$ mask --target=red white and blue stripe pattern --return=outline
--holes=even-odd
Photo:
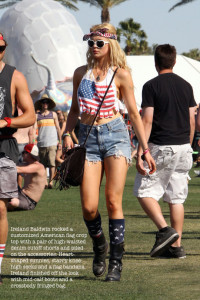
[[[96,114],[99,106],[103,98],[109,84],[111,77],[112,77],[109,71],[105,79],[101,82],[94,82],[96,81],[90,79],[89,74],[93,74],[91,70],[89,70],[85,76],[83,78],[79,86],[78,92],[78,96],[80,108],[80,113],[86,112],[87,114],[94,115]],[[118,100],[116,97],[116,88],[114,83],[112,83],[105,98],[102,106],[99,113],[99,118],[109,118],[113,116],[113,110],[114,108],[117,112],[119,110],[118,105]]]
[[[4,254],[5,250],[5,244],[0,244],[0,275],[1,273],[1,267]],[[0,283],[1,285],[1,281]]]
[[[5,249],[5,244],[0,244],[0,258],[3,257]]]
[[[83,37],[83,41],[85,41],[89,39],[90,37],[95,36],[100,36],[105,37],[111,39],[117,40],[117,35],[115,34],[109,33],[107,28],[102,28],[104,29],[100,29],[94,32],[90,32],[89,34],[85,34]]]

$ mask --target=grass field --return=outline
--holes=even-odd
[[[82,251],[74,250],[71,258],[76,259],[75,267],[80,263],[85,268],[80,270],[78,276],[76,272],[69,276],[64,276],[55,271],[54,275],[45,275],[46,283],[41,276],[12,275],[13,265],[24,271],[29,265],[25,260],[35,259],[38,263],[31,263],[39,269],[39,265],[50,268],[47,264],[48,258],[51,266],[61,267],[61,260],[70,258],[67,255],[57,256],[61,248],[49,252],[56,254],[52,257],[43,257],[41,247],[46,244],[52,246],[59,242],[73,239],[69,237],[65,239],[48,237],[42,238],[28,238],[29,244],[41,246],[39,251],[32,252],[28,250],[28,244],[21,252],[15,249],[16,243],[27,238],[11,238],[11,233],[18,233],[19,228],[46,228],[46,232],[52,233],[53,228],[65,228],[65,234],[83,235],[87,233],[82,217],[79,193],[79,188],[72,188],[67,191],[51,190],[45,190],[42,198],[35,210],[28,212],[13,212],[8,214],[10,231],[2,267],[3,279],[3,284],[0,288],[0,300],[31,299],[56,299],[60,300],[69,299],[137,299],[156,300],[175,299],[196,300],[200,299],[200,205],[199,201],[200,187],[200,178],[195,177],[193,168],[190,173],[192,179],[189,184],[189,195],[185,205],[185,218],[183,238],[182,242],[187,254],[187,258],[176,260],[156,259],[150,258],[149,253],[155,241],[155,226],[146,216],[132,193],[135,171],[135,167],[130,167],[128,174],[124,194],[123,205],[126,222],[125,248],[126,252],[124,256],[122,277],[120,283],[104,283],[104,276],[97,280],[91,272],[92,256],[92,245],[89,237],[79,239],[85,243]],[[103,183],[100,198],[100,208],[105,234],[108,238],[108,225],[106,208],[104,198],[104,185]],[[34,288],[19,288],[20,283],[45,284]],[[168,205],[161,203],[164,214],[169,223]],[[11,259],[24,259],[22,263],[11,263]],[[40,256],[35,256],[36,252],[40,254]],[[57,259],[53,264],[52,259]]]

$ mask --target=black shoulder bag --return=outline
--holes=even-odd
[[[111,85],[118,68],[116,68],[102,100],[91,126],[89,131],[83,144],[83,145],[78,146],[71,149],[65,152],[65,157],[64,161],[61,165],[54,178],[56,185],[58,181],[59,182],[59,186],[57,187],[61,190],[63,189],[67,189],[71,186],[77,186],[81,185],[83,177],[84,171],[84,167],[86,154],[86,150],[85,146],[89,135],[96,119],[101,108],[104,100]]]

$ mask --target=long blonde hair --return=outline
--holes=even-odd
[[[128,70],[129,70],[129,68],[127,64],[126,57],[124,52],[121,48],[117,40],[112,39],[108,38],[109,43],[110,47],[110,67],[114,67],[113,66],[122,68]],[[95,32],[99,30],[100,29],[106,28],[108,33],[116,34],[116,30],[114,26],[109,23],[103,23],[101,24],[92,26],[90,29],[90,32]],[[89,48],[86,54],[88,67],[89,69],[94,67],[95,65],[95,60],[90,49]]]

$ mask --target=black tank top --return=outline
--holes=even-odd
[[[6,64],[0,74],[0,119],[5,119],[3,118],[8,117],[12,118],[13,117],[12,113],[12,109],[11,92],[10,93],[11,87],[11,82],[13,74],[15,68]],[[17,129],[8,127],[4,127],[6,128],[0,128],[0,152],[4,153],[4,154],[10,158],[15,162],[18,160],[18,148],[17,143],[15,138],[11,137],[10,137],[13,133],[17,131]],[[17,111],[16,109],[14,116],[17,116]],[[4,136],[2,140],[1,136]]]

